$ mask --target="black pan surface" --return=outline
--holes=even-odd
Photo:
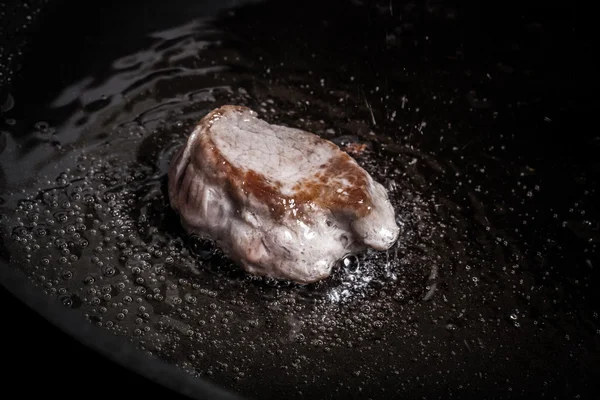
[[[388,1],[264,2],[208,12],[195,1],[149,2],[143,8],[129,3],[100,8],[97,17],[60,24],[65,6],[82,13],[75,4],[51,7],[30,43],[3,109],[0,163],[3,283],[24,300],[39,295],[61,306],[56,312],[29,301],[33,308],[88,346],[90,335],[107,334],[121,350],[95,345],[104,354],[119,354],[141,349],[161,367],[192,382],[176,384],[197,394],[211,389],[195,387],[209,381],[249,398],[378,398],[457,397],[508,398],[535,397],[584,398],[592,394],[598,371],[597,277],[599,139],[594,132],[575,129],[588,107],[576,93],[579,71],[571,62],[577,51],[574,11],[535,3],[522,8],[465,6],[440,1],[419,3]],[[329,280],[305,287],[246,276],[211,244],[184,235],[164,196],[168,161],[198,119],[212,108],[229,103],[251,106],[266,120],[309,130],[340,144],[355,143],[367,145],[356,160],[389,189],[404,234],[389,252],[369,252],[346,259]],[[136,359],[116,360],[152,379],[158,376],[142,369]]]

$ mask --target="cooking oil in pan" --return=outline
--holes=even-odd
[[[544,231],[542,242],[528,243],[522,232],[546,215],[533,205],[544,192],[528,165],[499,163],[511,138],[502,136],[485,149],[452,127],[461,122],[429,115],[436,109],[461,109],[454,91],[426,95],[411,82],[418,70],[397,71],[396,60],[377,67],[396,76],[367,72],[342,54],[313,48],[294,49],[295,56],[283,55],[252,19],[252,8],[213,22],[193,20],[177,27],[147,35],[145,47],[106,63],[60,91],[44,109],[47,115],[66,115],[63,119],[36,122],[17,121],[3,132],[3,234],[12,265],[23,270],[40,289],[80,312],[84,320],[134,340],[134,344],[196,376],[203,376],[248,395],[260,396],[267,389],[296,399],[315,395],[337,397],[363,391],[373,398],[388,398],[423,382],[452,381],[451,391],[470,384],[493,385],[495,372],[509,370],[514,349],[543,346],[547,339],[581,323],[555,309],[566,301],[567,284],[553,279],[552,248],[558,237]],[[200,118],[210,110],[224,104],[248,105],[267,121],[302,128],[339,143],[388,190],[403,232],[397,244],[387,252],[367,251],[342,260],[330,279],[304,286],[247,275],[209,241],[185,235],[165,196],[169,161]],[[556,210],[547,224],[577,226],[586,240],[584,258],[591,264],[598,236],[590,236],[587,196],[581,195],[567,219]],[[473,378],[456,372],[464,368],[487,372]],[[576,336],[582,353],[589,344],[590,336]],[[588,314],[580,318],[597,327],[597,315]],[[482,157],[467,148],[479,146]],[[579,326],[592,337],[598,333]],[[493,111],[481,118],[495,118]],[[285,28],[274,22],[273,30]]]

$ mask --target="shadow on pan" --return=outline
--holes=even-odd
[[[598,336],[595,289],[597,257],[597,139],[593,134],[571,135],[571,120],[586,107],[576,102],[571,10],[534,6],[518,15],[507,8],[491,11],[447,2],[334,1],[326,4],[267,2],[224,12],[216,19],[198,18],[197,2],[104,8],[107,15],[56,30],[24,59],[21,81],[15,80],[2,122],[3,237],[11,268],[29,277],[37,290],[57,298],[70,312],[123,337],[197,379],[207,379],[252,397],[389,398],[446,394],[501,398],[545,394],[586,397],[596,373]],[[356,159],[388,188],[405,234],[395,248],[386,253],[368,252],[343,263],[330,280],[306,288],[263,281],[242,274],[214,248],[183,235],[175,216],[165,211],[164,176],[171,154],[183,141],[195,122],[210,109],[229,102],[253,107],[268,121],[303,128],[340,143],[364,144],[367,150]]]

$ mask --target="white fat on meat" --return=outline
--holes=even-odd
[[[210,238],[235,262],[252,274],[304,283],[314,282],[328,277],[337,261],[348,255],[370,247],[377,250],[386,250],[394,244],[399,234],[394,211],[384,187],[377,182],[346,153],[333,143],[302,130],[271,124],[258,118],[255,112],[245,107],[227,105],[214,110],[202,119],[172,161],[169,172],[169,198],[171,206],[180,216],[181,223],[187,233]]]

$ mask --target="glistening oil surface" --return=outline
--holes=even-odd
[[[2,124],[1,161],[3,256],[31,277],[32,282],[92,323],[132,339],[134,344],[194,375],[202,376],[254,398],[410,398],[433,393],[521,396],[525,393],[583,395],[598,358],[599,325],[593,279],[598,275],[597,163],[591,157],[600,140],[591,136],[583,149],[567,140],[571,104],[568,97],[560,104],[552,100],[569,93],[570,70],[558,61],[550,67],[539,48],[549,40],[546,32],[559,28],[528,14],[512,35],[477,25],[483,16],[444,3],[416,3],[308,2],[297,5],[281,2],[246,6],[210,21],[197,18],[189,1],[173,4],[160,30],[132,22],[141,10],[125,9],[111,26],[95,27],[83,47],[63,55],[70,69],[49,65],[46,76],[36,75],[31,61]],[[248,105],[268,121],[306,129],[341,144],[366,144],[366,150],[356,156],[359,163],[388,188],[403,232],[397,245],[388,252],[369,252],[344,260],[332,278],[304,288],[246,276],[209,244],[185,236],[165,199],[166,173],[170,159],[202,115],[222,104]]]

